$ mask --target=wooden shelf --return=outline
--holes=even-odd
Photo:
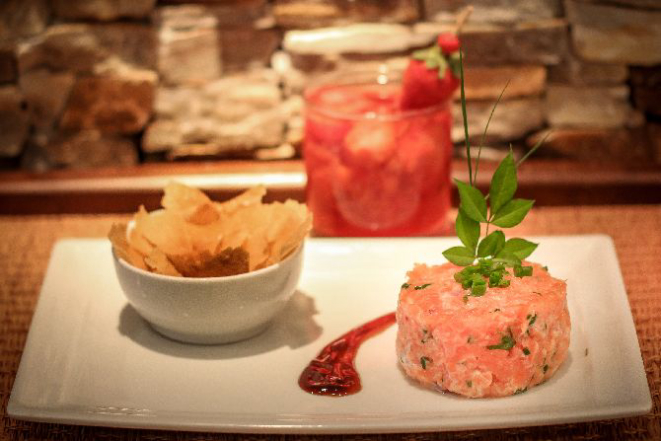
[[[261,183],[267,186],[269,200],[282,200],[288,197],[304,201],[305,176],[303,164],[299,161],[256,162],[251,161],[226,161],[222,162],[192,162],[147,164],[135,167],[71,171],[53,171],[44,173],[10,172],[0,173],[0,214],[106,213],[132,213],[142,203],[150,210],[158,207],[164,184],[173,179],[202,188],[214,198],[220,200],[228,198],[251,186]],[[661,166],[650,167],[551,160],[530,159],[519,170],[519,197],[535,199],[537,206],[562,205],[648,204],[661,204]],[[497,164],[484,161],[481,165],[476,185],[483,190],[487,191],[490,177]],[[466,181],[468,177],[464,160],[456,159],[453,164],[453,177]]]

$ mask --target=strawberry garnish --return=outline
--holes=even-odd
[[[451,55],[459,50],[460,44],[459,40],[456,34],[452,33],[444,33],[439,35],[437,39],[437,43],[440,48],[442,53],[447,55]]]
[[[440,34],[433,46],[415,52],[403,76],[402,83],[402,89],[401,108],[405,110],[416,109],[437,105],[450,98],[457,88],[460,80],[459,63],[459,41],[456,35],[451,33]]]

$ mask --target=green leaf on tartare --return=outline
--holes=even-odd
[[[534,204],[534,200],[520,199],[513,199],[507,203],[497,212],[493,215],[493,219],[491,222],[495,225],[502,228],[510,228],[519,224],[525,217]]]
[[[476,188],[455,179],[455,182],[458,188],[460,199],[460,207],[468,217],[478,222],[487,222],[487,203],[483,194]]]
[[[455,229],[458,237],[467,248],[474,251],[477,247],[480,234],[480,223],[468,217],[462,209],[459,209],[458,212],[455,225]]]
[[[531,242],[521,238],[513,238],[506,241],[503,249],[508,252],[513,254],[522,260],[528,257],[537,248],[538,244]]]
[[[513,198],[517,188],[517,184],[516,165],[511,151],[501,162],[492,177],[489,193],[490,201],[490,208],[493,213],[498,213],[501,208]]]
[[[457,246],[449,248],[442,253],[445,258],[456,265],[460,266],[464,266],[471,265],[475,259],[474,251],[466,247],[460,246]]]
[[[494,261],[498,262],[503,263],[507,266],[512,267],[516,265],[520,265],[522,260],[513,253],[504,249],[499,252],[495,255]]]
[[[494,231],[480,241],[477,254],[479,258],[480,257],[494,256],[504,248],[505,242],[505,234],[501,231]]]

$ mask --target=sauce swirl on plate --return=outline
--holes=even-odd
[[[350,331],[333,341],[322,349],[318,356],[311,361],[301,374],[299,378],[299,386],[304,390],[312,394],[339,397],[354,394],[361,390],[361,384],[359,375],[354,366],[354,362],[358,348],[367,339],[383,331],[396,322],[395,313],[392,312],[371,321]]]

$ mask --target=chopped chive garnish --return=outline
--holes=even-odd
[[[479,297],[483,296],[486,292],[487,287],[486,284],[474,284],[471,288],[471,296],[478,297]]]
[[[520,278],[528,276],[532,276],[533,272],[533,267],[531,266],[527,266],[515,265],[514,268],[514,274],[515,276]]]
[[[402,289],[408,289],[411,285],[408,283],[403,283],[401,286]]]
[[[510,351],[515,345],[515,341],[511,329],[508,329],[508,334],[502,336],[499,344],[486,346],[490,350],[495,350],[500,349]]]
[[[432,283],[425,283],[425,284],[414,286],[414,289],[417,290],[421,290],[426,288],[432,285]]]
[[[526,356],[530,354],[530,350],[526,347],[524,347],[523,350],[524,355],[526,355]]]
[[[528,327],[531,327],[535,322],[537,318],[537,314],[533,314],[535,315],[528,315],[527,318],[529,320],[528,325]]]
[[[427,364],[431,362],[432,360],[429,358],[425,356],[424,356],[420,358],[420,361],[422,368],[426,370],[427,366]]]

